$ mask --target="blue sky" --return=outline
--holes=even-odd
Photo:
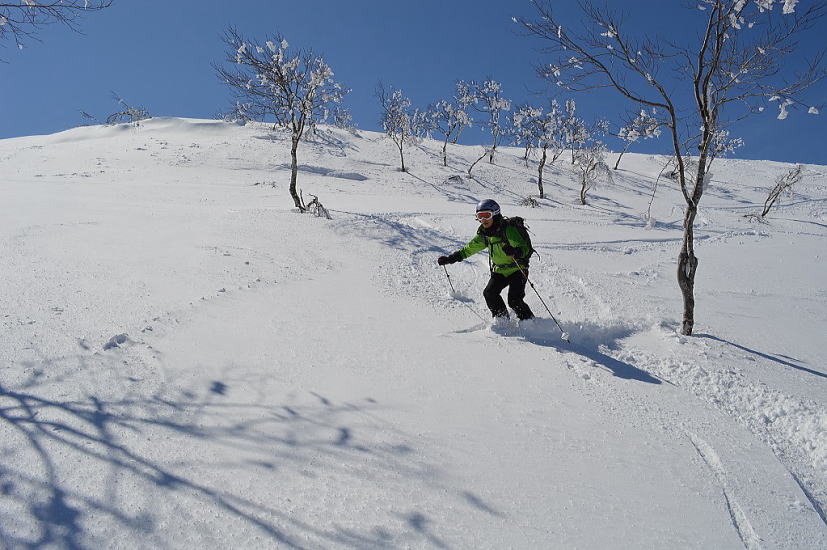
[[[458,0],[403,2],[372,0],[306,0],[302,2],[275,0],[250,0],[240,3],[211,0],[116,0],[110,9],[87,15],[81,22],[82,36],[60,26],[49,26],[38,35],[43,42],[30,42],[20,52],[8,41],[0,51],[0,103],[3,109],[0,138],[57,132],[84,123],[80,109],[103,119],[118,109],[109,92],[114,91],[130,103],[146,107],[152,115],[212,118],[229,105],[229,93],[215,75],[210,63],[223,60],[222,31],[232,24],[244,35],[258,39],[280,31],[292,46],[311,49],[324,55],[341,83],[352,90],[345,102],[359,128],[379,131],[379,108],[373,93],[378,81],[403,90],[417,106],[424,107],[453,93],[454,81],[491,77],[503,83],[506,95],[516,103],[545,104],[551,92],[561,99],[575,97],[580,115],[590,121],[602,116],[616,122],[633,106],[608,93],[572,94],[551,90],[535,75],[534,66],[543,60],[538,41],[519,36],[511,17],[534,14],[528,1]],[[777,107],[741,123],[732,133],[745,139],[746,146],[736,152],[738,157],[827,164],[827,112],[816,117],[797,110],[785,121],[776,121]],[[617,0],[608,3],[623,8],[630,29],[644,31],[647,27],[667,36],[690,32],[700,12],[685,9],[678,0],[637,0],[633,3]],[[578,18],[575,1],[557,0],[554,6],[565,19],[575,24]],[[666,138],[634,145],[633,152],[669,152]],[[801,48],[814,50],[827,29],[827,22],[821,21],[819,29],[801,41]],[[827,103],[827,84],[822,83],[807,96],[815,104]],[[485,137],[479,132],[465,132],[464,143],[485,143]],[[610,140],[609,146],[618,151],[620,143]]]

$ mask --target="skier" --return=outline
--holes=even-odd
[[[520,320],[532,319],[534,315],[524,300],[528,271],[529,259],[532,249],[517,227],[507,223],[501,214],[500,207],[493,199],[485,199],[478,203],[476,209],[476,219],[481,224],[472,240],[463,248],[447,256],[440,256],[436,262],[442,266],[461,261],[487,248],[489,253],[490,278],[484,290],[483,295],[494,318],[508,318],[509,314],[500,293],[508,286],[508,304]]]

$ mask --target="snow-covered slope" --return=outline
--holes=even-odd
[[[318,195],[333,219],[298,214],[288,197],[289,151],[285,137],[265,127],[186,119],[152,119],[139,126],[77,128],[59,134],[0,141],[0,323],[0,546],[11,548],[699,548],[827,548],[827,292],[824,275],[827,252],[827,166],[809,166],[794,194],[761,225],[743,215],[758,212],[774,180],[789,164],[717,159],[699,217],[696,337],[676,335],[682,305],[673,272],[682,232],[682,199],[674,184],[662,178],[652,201],[653,185],[664,159],[627,153],[612,183],[592,191],[589,206],[580,206],[565,156],[545,173],[547,197],[534,209],[519,204],[536,190],[536,164],[512,148],[466,173],[479,148],[451,146],[448,167],[442,167],[437,142],[408,149],[403,174],[394,147],[379,134],[325,129],[299,149],[303,196]],[[488,276],[485,254],[448,267],[455,294],[435,257],[463,246],[476,229],[472,207],[482,197],[499,200],[506,214],[527,218],[539,256],[532,261],[531,281],[573,341],[567,345],[531,289],[526,299],[540,318],[518,326],[491,326],[480,294]]]

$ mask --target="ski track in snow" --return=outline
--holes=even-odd
[[[6,333],[0,358],[13,365],[0,385],[3,421],[42,424],[56,435],[43,449],[25,448],[32,471],[11,465],[0,473],[26,487],[29,502],[47,498],[50,476],[71,476],[66,465],[43,458],[61,444],[86,446],[137,476],[155,479],[211,502],[215,512],[255,525],[287,547],[305,547],[292,533],[308,531],[311,544],[365,547],[449,547],[448,539],[433,530],[429,516],[411,511],[398,531],[375,525],[374,531],[316,529],[286,512],[276,512],[290,532],[275,532],[257,517],[255,503],[207,486],[121,444],[107,431],[118,425],[134,437],[160,420],[172,438],[220,433],[230,447],[249,444],[241,424],[222,430],[215,403],[231,386],[270,387],[280,374],[228,370],[204,393],[197,372],[169,370],[164,353],[155,347],[204,322],[204,315],[241,303],[253,309],[259,296],[279,296],[298,281],[337,276],[351,256],[370,258],[366,274],[378,292],[432,307],[435,315],[445,312],[466,324],[440,337],[464,346],[485,345],[509,354],[541,352],[551,368],[562,366],[570,373],[573,387],[609,417],[623,412],[633,426],[688,440],[723,495],[722,512],[748,550],[802,543],[753,504],[744,473],[722,456],[721,442],[742,438],[741,429],[756,436],[784,468],[790,484],[778,479],[765,492],[800,490],[805,502],[784,517],[804,521],[810,515],[827,528],[827,410],[821,401],[776,388],[751,372],[741,353],[721,340],[679,337],[675,330],[676,289],[662,290],[665,271],[671,274],[679,217],[661,211],[666,222],[641,238],[637,210],[601,196],[593,200],[603,211],[558,201],[537,210],[515,207],[521,196],[510,184],[522,163],[500,152],[501,166],[478,165],[472,178],[449,179],[458,169],[420,169],[437,155],[427,147],[419,148],[409,179],[398,191],[408,199],[378,198],[361,185],[374,180],[389,186],[394,161],[369,163],[353,159],[360,147],[388,145],[332,131],[307,147],[300,176],[310,189],[327,185],[333,222],[298,216],[280,207],[250,206],[246,195],[261,194],[283,204],[283,190],[264,186],[286,167],[270,155],[275,139],[250,139],[248,149],[267,161],[243,154],[220,161],[234,137],[217,132],[218,140],[207,143],[185,120],[149,121],[151,132],[169,131],[177,139],[131,129],[116,139],[129,140],[126,152],[77,156],[47,175],[50,150],[72,145],[70,136],[42,138],[47,146],[12,147],[4,162],[20,163],[16,180],[82,183],[115,174],[134,185],[143,185],[127,166],[138,157],[165,163],[170,181],[196,167],[212,165],[249,184],[225,204],[189,183],[171,191],[167,182],[152,182],[170,198],[164,214],[181,209],[182,228],[188,215],[210,210],[216,231],[176,246],[160,260],[152,256],[170,243],[165,235],[145,237],[119,222],[118,189],[101,190],[113,212],[80,221],[70,213],[52,224],[35,223],[1,234],[7,289],[19,307],[8,308],[0,320]],[[449,267],[455,294],[434,258],[463,246],[475,228],[467,211],[476,199],[495,195],[510,211],[529,218],[540,257],[532,260],[531,278],[573,342],[561,343],[557,327],[547,318],[524,324],[491,325],[481,294],[489,272],[484,253]],[[337,470],[336,460],[368,453],[367,471],[389,469],[380,477],[404,493],[410,489],[394,469],[407,470],[414,477],[437,471],[436,460],[406,447],[407,433],[382,425],[371,404],[357,408],[314,393],[322,405],[310,405],[305,394],[277,413],[281,434],[267,443],[302,464],[302,446],[290,447],[296,436],[310,447],[328,439],[339,454],[312,454],[311,464],[296,472]],[[784,228],[735,228],[726,207],[710,207],[699,220],[699,251],[803,236],[793,222]],[[82,547],[70,518],[86,496],[55,493],[49,498],[65,521],[47,534]],[[131,529],[151,531],[148,515],[126,514],[90,497],[83,506],[100,509]],[[130,278],[124,286],[101,282],[116,266],[118,247],[133,247]],[[785,215],[825,219],[824,212],[803,193],[800,204],[786,206]],[[526,545],[548,535],[541,528],[508,518]],[[458,492],[464,502],[493,517],[500,513],[472,491]],[[353,429],[336,424],[341,417],[375,432],[373,442],[355,442]],[[313,240],[324,234],[350,244],[347,252],[332,254]],[[26,516],[26,498],[20,497],[0,514]],[[110,298],[112,311],[96,318],[98,290]],[[436,478],[431,488],[438,493],[456,491],[456,482]],[[59,231],[77,238],[63,251],[50,237]],[[271,216],[296,216],[295,224],[270,227],[266,220]],[[528,286],[526,299],[540,318],[548,316]],[[597,238],[616,223],[627,228],[623,237]],[[773,462],[758,452],[754,472],[770,471]],[[143,414],[133,417],[132,400],[147,396]],[[580,229],[559,236],[550,229],[564,222]],[[35,391],[40,385],[58,389],[63,382],[72,384],[45,397]],[[154,203],[148,200],[140,221],[151,225]],[[793,374],[812,373],[814,385],[823,384],[815,367],[795,370]],[[21,541],[39,530],[33,521],[22,527]],[[119,229],[115,238],[96,230],[100,224]],[[558,181],[549,191],[558,197],[569,190]],[[408,453],[416,457],[412,465],[395,458]],[[171,291],[158,281],[181,280]],[[812,296],[825,303],[824,290],[813,289]],[[94,260],[79,270],[75,257]],[[732,173],[750,164],[732,160]],[[812,183],[810,194],[825,190],[824,184]],[[807,534],[827,542],[826,534],[807,530]],[[812,238],[825,238],[816,225]],[[269,245],[290,242],[289,250]],[[284,502],[284,510],[302,507]]]
[[[760,550],[761,547],[759,537],[757,536],[732,491],[728,479],[726,470],[721,462],[720,458],[712,447],[702,439],[696,435],[689,433],[687,435],[695,448],[713,473],[722,489],[728,511],[731,517],[733,525],[747,550]]]
[[[538,271],[537,265],[550,275],[543,282],[558,295],[567,296],[578,306],[576,316],[598,320],[587,328],[563,324],[572,333],[574,342],[596,347],[614,359],[637,366],[658,379],[678,386],[729,415],[767,444],[783,463],[787,464],[792,478],[823,495],[827,489],[821,481],[827,470],[827,409],[815,403],[793,397],[749,381],[739,371],[710,364],[705,360],[709,346],[706,342],[695,343],[659,326],[648,328],[643,320],[629,325],[614,318],[619,304],[608,302],[610,282],[597,277],[598,284],[589,283],[579,274],[569,272],[569,268],[556,265],[547,266],[535,257],[532,276]],[[434,303],[444,303],[446,299],[434,295],[433,289],[448,285],[441,273],[423,280],[421,274],[433,260],[432,246],[446,239],[433,229],[434,224],[421,221],[422,213],[412,219],[428,229],[409,233],[409,214],[383,214],[363,223],[368,227],[355,230],[362,236],[369,236],[402,249],[404,254],[389,256],[381,271],[383,286],[411,296],[426,295]],[[452,277],[453,283],[472,296],[462,307],[470,306],[484,318],[488,314],[479,294],[487,276],[487,264],[480,265],[484,259],[479,255],[468,279],[469,268]],[[625,339],[643,332],[652,332],[655,338],[674,341],[670,355],[662,358],[624,344]],[[565,364],[585,380],[592,379],[591,371],[600,364],[581,355],[576,360],[564,359]],[[757,548],[757,540],[742,512],[733,504],[739,519],[735,524],[748,549]],[[823,503],[819,502],[805,489],[814,511],[824,520]],[[721,241],[756,233],[750,232],[732,232],[712,238]],[[483,323],[456,332],[462,334],[492,328]],[[455,238],[438,248],[449,251],[458,248]],[[555,341],[554,329],[547,326],[547,342]],[[688,344],[694,350],[689,354],[680,348]],[[396,257],[409,258],[412,263],[395,261]],[[527,287],[527,299],[532,303],[531,289]],[[535,306],[535,312],[545,317],[545,312]],[[627,249],[619,249],[620,253],[627,254]],[[684,355],[691,358],[677,359]]]
[[[629,323],[616,319],[614,313],[623,304],[611,303],[609,289],[612,283],[603,276],[590,275],[596,283],[588,283],[583,276],[551,261],[551,266],[535,256],[531,274],[536,280],[538,270],[543,274],[542,287],[553,288],[555,296],[548,297],[553,305],[555,297],[565,296],[576,309],[575,316],[597,320],[585,332],[595,333],[607,328],[603,335],[594,337],[585,334],[586,344],[616,348],[603,350],[615,359],[639,366],[652,375],[682,388],[729,415],[764,441],[789,468],[794,479],[804,478],[808,487],[827,498],[827,487],[820,481],[827,472],[827,409],[820,405],[772,390],[762,384],[751,382],[736,370],[708,363],[705,359],[709,347],[706,342],[695,343],[659,326],[651,327],[646,319]],[[384,213],[363,221],[356,233],[390,244],[399,254],[389,255],[381,270],[382,285],[413,296],[428,296],[433,303],[444,304],[447,292],[434,294],[434,288],[448,287],[448,283],[441,271],[425,279],[420,275],[428,270],[435,254],[454,250],[465,244],[471,235],[452,235],[447,241],[428,214]],[[487,311],[479,295],[487,277],[487,267],[482,254],[466,261],[460,272],[452,275],[452,282],[469,300],[461,307],[471,307],[486,318]],[[672,340],[671,357],[658,357],[622,343],[628,336],[651,331],[657,339]],[[673,251],[662,243],[652,243],[640,248],[571,245],[578,250],[609,251],[626,255],[649,249]],[[751,229],[699,237],[702,243],[725,242],[744,237],[767,237]],[[815,511],[823,518],[825,502],[816,502],[808,495]],[[585,364],[593,368],[595,361],[567,361],[570,369]],[[577,341],[577,327],[564,323],[564,328],[574,334],[573,339]],[[533,307],[537,314],[545,315],[535,298]],[[694,350],[689,354],[680,348],[688,344]],[[410,263],[394,261],[399,256],[410,259]],[[478,324],[461,332],[477,332]],[[527,299],[532,303],[531,289],[527,286]],[[684,360],[678,358],[683,355],[692,356]],[[585,370],[581,376],[590,377]]]

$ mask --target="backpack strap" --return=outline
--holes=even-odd
[[[508,242],[506,235],[506,230],[508,223],[509,218],[503,217],[498,227],[495,235],[492,236],[499,238],[502,241],[506,243]],[[490,253],[491,244],[489,236],[485,234],[484,229],[481,227],[478,231],[482,237],[485,244],[489,249]]]
[[[506,231],[509,226],[517,226],[511,220],[510,218],[502,217],[496,232],[496,234],[491,237],[497,237],[501,243],[509,244],[508,237],[507,239]],[[485,234],[483,228],[479,228],[479,233],[482,237],[485,244],[488,249],[488,257],[489,269],[493,274],[494,266],[492,257],[493,255],[493,244],[490,240],[488,235]],[[529,247],[532,252],[533,248]],[[530,251],[529,256],[530,258],[531,252]]]
[[[492,274],[494,271],[494,266],[492,257],[493,255],[493,245],[489,238],[489,236],[485,234],[484,228],[480,227],[477,231],[482,238],[488,250],[488,256],[489,270]],[[503,217],[499,224],[497,232],[495,236],[507,242],[505,235],[505,220],[508,219]]]

